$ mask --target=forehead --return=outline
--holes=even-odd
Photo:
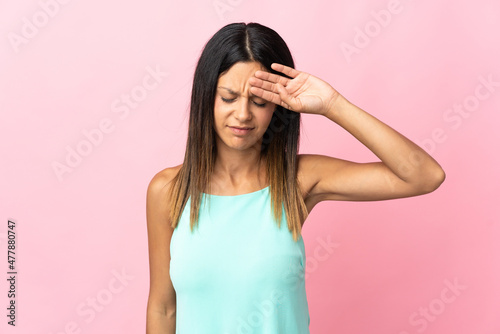
[[[228,84],[241,85],[246,83],[249,78],[253,76],[255,72],[259,70],[266,71],[265,67],[261,63],[255,62],[238,62],[233,65],[229,70],[219,76],[218,83],[220,84],[225,83],[223,84]]]

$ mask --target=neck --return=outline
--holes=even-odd
[[[267,185],[266,168],[266,158],[261,156],[259,151],[254,150],[246,151],[236,151],[230,152],[219,152],[215,160],[214,169],[211,182],[215,187],[222,187],[228,189],[237,189],[258,186],[260,189]]]

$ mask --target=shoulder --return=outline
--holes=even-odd
[[[335,174],[340,169],[346,166],[346,161],[344,160],[328,156],[316,154],[298,154],[298,179],[304,199],[308,208],[313,209],[311,208],[323,199],[323,194],[318,191],[318,183],[327,175]]]
[[[183,164],[175,166],[166,168],[156,173],[152,178],[149,183],[148,187],[148,191],[153,191],[157,192],[167,187],[174,178]]]
[[[298,169],[297,174],[298,182],[304,201],[309,213],[318,202],[316,198],[312,195],[312,191],[318,180],[316,180],[314,170],[315,166],[318,162],[318,155],[310,154],[298,154],[297,158],[298,164]]]
[[[314,154],[298,154],[298,173],[301,178],[300,182],[301,181],[306,185],[308,190],[312,189],[320,180],[325,171],[336,171],[339,169],[344,167],[351,162],[341,159],[324,155]]]
[[[301,181],[306,185],[311,185],[311,189],[317,181],[318,181],[315,172],[321,165],[324,161],[324,159],[329,157],[323,155],[313,154],[300,154],[297,156],[298,164],[298,173]]]
[[[169,194],[172,181],[180,167],[181,166],[176,166],[163,169],[154,175],[148,185],[146,196],[146,214],[148,229],[156,232],[152,235],[160,234],[165,235],[170,235],[173,230],[167,227],[170,226],[170,205],[167,204],[170,202]]]
[[[314,175],[314,170],[315,166],[319,161],[319,155],[311,154],[298,154],[297,157],[298,165],[298,169],[297,173],[298,181],[305,201],[314,187],[317,182]]]
[[[149,183],[147,190],[147,202],[156,202],[161,201],[166,199],[171,182],[174,178],[183,164],[176,166],[172,167],[168,167],[156,173],[152,178]]]

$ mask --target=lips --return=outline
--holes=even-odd
[[[239,127],[231,126],[229,127],[241,130],[249,130],[254,128],[251,127]]]
[[[233,127],[231,126],[229,127],[232,133],[237,136],[245,136],[249,134],[254,128],[246,127]]]

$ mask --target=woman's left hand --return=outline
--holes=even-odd
[[[271,68],[292,78],[291,79],[264,71],[258,71],[249,80],[251,93],[268,101],[295,112],[326,115],[328,111],[334,108],[335,103],[341,95],[330,85],[326,82],[308,73],[299,71],[287,66],[276,63],[272,63]]]

